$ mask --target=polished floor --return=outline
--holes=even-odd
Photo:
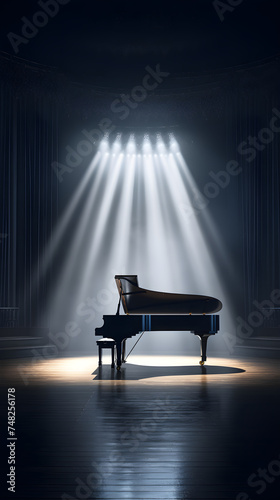
[[[144,500],[163,499],[182,500],[215,499],[253,500],[257,499],[280,500],[280,361],[276,359],[258,359],[226,357],[211,358],[203,368],[199,366],[197,357],[163,357],[131,356],[120,373],[110,368],[108,354],[101,369],[97,367],[97,357],[77,357],[47,360],[25,360],[3,361],[0,368],[1,382],[0,390],[1,428],[1,498],[39,499],[81,499]],[[16,415],[16,493],[7,491],[8,456],[7,439],[7,391],[15,387]]]

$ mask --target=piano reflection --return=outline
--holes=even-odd
[[[119,301],[116,315],[103,315],[104,325],[95,330],[95,336],[108,337],[115,340],[117,355],[117,370],[125,360],[125,340],[145,331],[189,331],[200,338],[201,348],[201,357],[200,364],[204,365],[206,359],[207,339],[219,331],[219,315],[213,314],[221,310],[222,304],[218,299],[206,296],[158,292],[139,288],[137,275],[116,275],[115,279],[119,293]],[[120,307],[121,303],[125,314],[120,316]]]

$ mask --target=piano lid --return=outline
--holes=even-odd
[[[137,275],[116,275],[115,278],[118,289],[124,310],[126,314],[159,314],[163,315],[196,314],[212,314],[217,312],[222,309],[222,302],[215,298],[201,295],[181,294],[160,292],[148,290],[139,287]]]

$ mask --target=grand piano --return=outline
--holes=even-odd
[[[95,329],[95,335],[115,340],[117,355],[117,369],[119,370],[125,359],[125,345],[126,339],[145,331],[189,331],[200,338],[201,348],[201,356],[200,365],[206,362],[207,339],[219,331],[219,315],[213,314],[221,310],[222,304],[218,299],[207,296],[158,292],[145,289],[139,287],[137,275],[116,275],[115,279],[119,293],[119,301],[116,315],[103,315],[104,325]],[[120,316],[120,307],[121,303],[125,314]]]

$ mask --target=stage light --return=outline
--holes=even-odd
[[[144,137],[142,149],[143,149],[143,153],[147,154],[151,153],[152,149],[151,142],[148,134],[145,134]]]
[[[162,138],[161,134],[157,134],[157,136],[156,147],[160,154],[162,154],[166,151],[166,147],[162,139]]]
[[[100,143],[99,147],[99,151],[103,153],[108,152],[109,146],[109,144],[108,137],[104,137]]]
[[[173,134],[169,134],[170,146],[170,150],[174,153],[180,152],[179,151],[179,147],[178,143],[175,138]]]
[[[131,134],[128,141],[126,148],[127,154],[131,154],[135,153],[136,149],[135,138],[134,139],[134,134]]]

